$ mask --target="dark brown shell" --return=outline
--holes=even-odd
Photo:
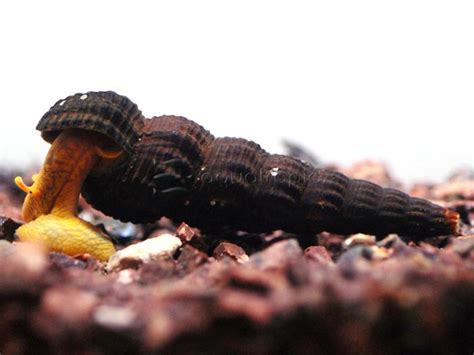
[[[167,216],[179,214],[177,210],[183,203],[182,196],[175,188],[180,187],[188,191],[192,190],[194,177],[201,168],[207,148],[215,138],[201,126],[182,117],[174,116],[162,116],[151,119],[145,119],[140,141],[134,146],[134,151],[126,162],[116,167],[107,174],[99,176],[89,176],[83,186],[82,193],[90,203],[103,212],[121,220],[137,222],[149,222],[157,219],[161,216]],[[153,177],[167,174],[159,184]]]
[[[48,142],[52,142],[61,131],[67,128],[77,128],[95,131],[103,134],[110,138],[129,153],[133,152],[133,146],[139,141],[139,132],[143,125],[143,117],[136,104],[130,101],[127,97],[119,95],[111,91],[95,92],[79,93],[58,101],[42,118],[39,122],[36,128],[42,133],[42,137]]]
[[[125,221],[152,222],[165,215],[179,222],[183,221],[209,231],[226,226],[249,231],[264,231],[280,229],[298,233],[316,233],[324,230],[344,234],[360,232],[382,236],[392,232],[417,238],[431,236],[457,234],[459,215],[427,201],[411,197],[401,191],[383,188],[370,182],[351,179],[339,173],[317,168],[292,157],[269,154],[256,143],[238,138],[215,138],[201,126],[183,117],[165,116],[143,119],[137,107],[127,99],[112,92],[102,93],[88,93],[85,99],[79,94],[58,102],[43,118],[38,126],[39,130],[71,127],[93,129],[109,136],[129,152],[128,157],[99,176],[88,176],[81,191],[92,205],[107,214]]]

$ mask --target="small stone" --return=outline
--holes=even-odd
[[[375,245],[376,241],[376,237],[372,235],[369,235],[361,233],[357,233],[352,235],[346,239],[344,240],[343,244],[344,248],[350,248],[357,245]]]
[[[317,235],[317,245],[324,246],[327,250],[333,259],[339,256],[343,249],[343,243],[345,239],[345,236],[326,232],[323,232]]]
[[[373,246],[371,247],[372,251],[372,260],[384,260],[390,257],[390,251],[385,248],[380,247],[376,246]]]
[[[181,253],[178,258],[177,262],[178,268],[181,274],[187,274],[191,272],[201,265],[208,261],[208,256],[204,253],[190,245],[185,245],[182,249]]]
[[[95,224],[102,223],[107,234],[111,236],[113,240],[117,242],[118,244],[125,245],[135,240],[139,240],[143,239],[144,233],[143,228],[141,225],[128,222],[127,223],[114,219],[107,218],[103,218],[95,222]]]
[[[249,267],[254,267],[261,270],[282,270],[288,268],[291,263],[301,259],[303,256],[303,252],[297,241],[293,238],[288,240],[284,240],[273,244],[260,252],[253,254],[245,265]]]
[[[392,248],[402,248],[407,247],[407,244],[396,234],[389,234],[388,236],[378,242],[377,241],[377,246],[389,249]]]
[[[176,231],[177,235],[181,240],[183,242],[190,242],[195,235],[195,233],[191,227],[185,223],[184,222],[180,224]]]
[[[209,246],[201,235],[199,230],[190,227],[190,226],[183,222],[179,226],[176,230],[176,234],[181,240],[184,244],[188,244],[196,249],[201,251],[207,254]]]
[[[11,242],[15,240],[14,234],[17,228],[21,226],[21,224],[8,217],[0,216],[0,239],[3,239]]]
[[[305,257],[312,262],[323,265],[333,265],[334,263],[330,255],[325,247],[321,246],[311,246],[307,248],[306,248],[304,252]]]
[[[449,247],[451,249],[462,257],[468,256],[471,251],[474,251],[474,235],[469,235],[467,236],[459,237],[454,239],[452,243]]]
[[[103,305],[96,308],[93,317],[96,322],[101,325],[109,328],[118,329],[130,327],[134,322],[136,316],[135,312],[130,309],[118,306]]]
[[[95,258],[87,254],[81,254],[74,257],[69,256],[62,253],[50,252],[49,254],[49,258],[52,263],[53,264],[63,269],[72,268],[86,269],[93,270],[102,270],[102,266],[100,262]]]
[[[146,240],[129,246],[117,252],[110,258],[106,268],[108,272],[129,268],[139,268],[142,264],[151,262],[151,261],[163,258],[170,258],[182,244],[181,240],[172,234],[164,234],[157,237]]]
[[[130,222],[126,223],[115,220],[113,220],[114,223],[104,224],[105,228],[109,235],[113,238],[122,240],[126,242],[134,239],[138,240],[142,239],[144,233],[143,232],[141,225],[137,225]]]
[[[362,260],[364,262],[369,261],[373,259],[373,251],[371,247],[359,245],[350,249],[342,254],[338,259],[337,264],[341,267],[345,267],[352,268],[358,262]]]
[[[237,245],[233,243],[225,242],[221,242],[214,250],[213,255],[217,260],[221,260],[225,256],[229,256],[236,261],[241,264],[245,263],[249,260],[249,256],[245,253],[244,249]]]

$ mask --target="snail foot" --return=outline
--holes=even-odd
[[[18,228],[16,233],[20,241],[25,242],[37,242],[43,244],[51,251],[60,252],[72,256],[80,254],[88,254],[102,261],[107,261],[109,257],[115,253],[115,248],[109,237],[103,233],[101,229],[75,216],[61,217],[51,214],[39,216],[33,221],[25,224]]]

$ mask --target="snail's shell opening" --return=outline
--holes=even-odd
[[[105,150],[113,152],[116,151],[120,151],[124,149],[115,141],[104,134],[100,133],[96,131],[77,128],[71,128],[68,130],[87,131],[91,135],[96,136],[96,144]],[[64,130],[50,130],[46,131],[42,131],[41,134],[42,138],[49,143],[53,143],[54,141]]]
[[[83,132],[87,132],[87,135],[92,138],[93,145],[99,147],[103,151],[111,153],[120,152],[125,152],[122,154],[115,159],[108,159],[102,160],[100,164],[93,168],[90,173],[92,175],[101,175],[105,171],[115,165],[121,162],[127,155],[122,147],[116,142],[104,134],[100,133],[96,131],[77,128],[69,128],[65,130],[54,130],[42,131],[41,135],[44,140],[52,144],[59,135],[63,132],[67,130],[72,131]]]

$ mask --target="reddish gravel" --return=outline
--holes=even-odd
[[[179,353],[194,354],[224,353],[229,354],[399,354],[404,353],[473,354],[474,347],[474,176],[461,171],[441,185],[415,185],[410,192],[456,209],[461,215],[463,236],[458,238],[451,236],[432,238],[416,244],[401,236],[391,235],[380,241],[365,235],[342,236],[325,233],[313,236],[296,236],[279,230],[267,235],[225,231],[218,235],[204,235],[185,224],[178,227],[165,218],[151,225],[130,225],[111,220],[82,203],[82,217],[103,224],[122,247],[166,233],[176,234],[182,244],[178,249],[160,257],[131,262],[127,261],[107,273],[106,266],[85,255],[72,258],[56,253],[49,253],[35,245],[14,242],[14,232],[18,225],[20,201],[12,186],[11,176],[0,177],[0,256],[0,354],[103,354]],[[352,167],[352,175],[390,186],[397,186],[384,167],[369,161]]]

